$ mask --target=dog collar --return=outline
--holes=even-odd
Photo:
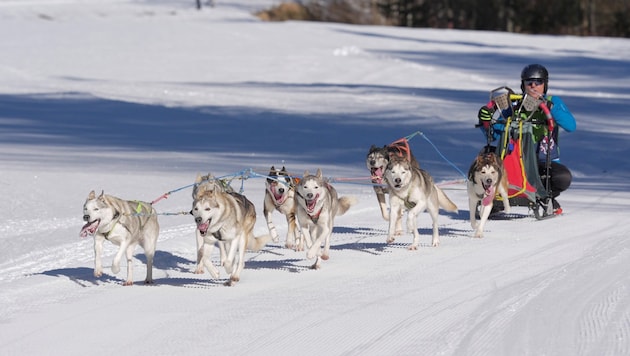
[[[313,214],[308,214],[311,219],[314,223],[318,223],[317,222],[323,209],[323,206],[317,213],[312,215]]]
[[[118,212],[116,212],[113,218],[114,219],[114,223],[110,230],[108,232],[104,233],[103,234],[104,238],[108,240],[109,238],[109,236],[114,229],[118,223],[120,215]]]

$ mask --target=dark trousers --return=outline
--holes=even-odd
[[[555,198],[560,195],[560,193],[568,189],[571,184],[572,179],[572,175],[569,169],[565,166],[559,163],[555,162],[551,162],[550,171],[550,176],[551,196]],[[539,171],[543,184],[547,183],[545,179],[546,168],[544,162],[539,165]]]

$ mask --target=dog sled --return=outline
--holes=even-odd
[[[492,90],[490,94],[490,102],[486,105],[500,114],[494,115],[487,132],[488,136],[487,144],[484,148],[483,152],[494,152],[502,159],[508,179],[508,190],[509,202],[511,206],[526,206],[532,211],[536,219],[540,220],[554,217],[549,173],[551,162],[551,158],[548,149],[545,164],[545,172],[539,171],[539,162],[536,150],[536,144],[533,139],[533,125],[542,123],[533,121],[532,114],[541,109],[545,114],[548,127],[548,134],[542,140],[558,140],[558,129],[545,101],[526,94],[515,94],[513,90],[504,86]],[[495,143],[493,128],[495,124],[504,125],[504,129]],[[494,203],[494,210],[501,211],[503,206],[500,197],[496,197]]]

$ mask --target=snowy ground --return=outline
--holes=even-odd
[[[194,9],[194,1],[70,0],[0,0],[0,215],[0,355],[208,355],[626,355],[630,353],[630,276],[629,272],[630,128],[627,118],[630,83],[630,41],[626,39],[531,36],[499,33],[377,27],[321,23],[262,23],[250,14],[271,1],[220,0],[215,8]],[[342,195],[354,195],[359,203],[335,222],[330,259],[317,271],[309,270],[306,255],[272,243],[258,253],[249,253],[241,282],[231,289],[206,274],[193,275],[195,255],[194,222],[189,215],[170,215],[191,209],[190,186],[198,172],[230,176],[249,168],[264,175],[271,165],[284,166],[297,174],[321,168]],[[518,90],[520,68],[534,61],[544,63],[551,72],[551,93],[562,97],[578,119],[578,132],[562,135],[563,161],[574,171],[574,184],[560,199],[566,214],[553,220],[536,221],[525,208],[514,208],[515,219],[489,221],[484,239],[472,239],[462,174],[484,142],[474,125],[478,108],[487,101],[490,89],[506,84]],[[381,219],[363,160],[371,144],[382,145],[420,131],[410,142],[414,153],[460,208],[458,214],[440,214],[441,247],[430,248],[430,222],[426,213],[418,219],[423,242],[419,251],[407,251],[412,236],[400,237],[395,244],[386,245],[387,223]],[[170,197],[155,204],[161,227],[154,273],[156,286],[143,286],[145,256],[137,249],[133,288],[120,285],[126,273],[113,274],[108,266],[102,279],[93,278],[93,240],[79,238],[83,202],[91,189],[130,199],[153,200],[172,190]],[[266,233],[262,210],[264,182],[259,177],[232,184],[254,202],[259,215],[255,233]],[[109,266],[116,249],[106,244],[104,263]],[[287,225],[278,213],[273,218],[283,236]]]

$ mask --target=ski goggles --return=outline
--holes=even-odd
[[[529,86],[533,84],[539,86],[544,84],[544,80],[540,78],[530,78],[532,79],[527,79],[523,81],[526,86]]]

